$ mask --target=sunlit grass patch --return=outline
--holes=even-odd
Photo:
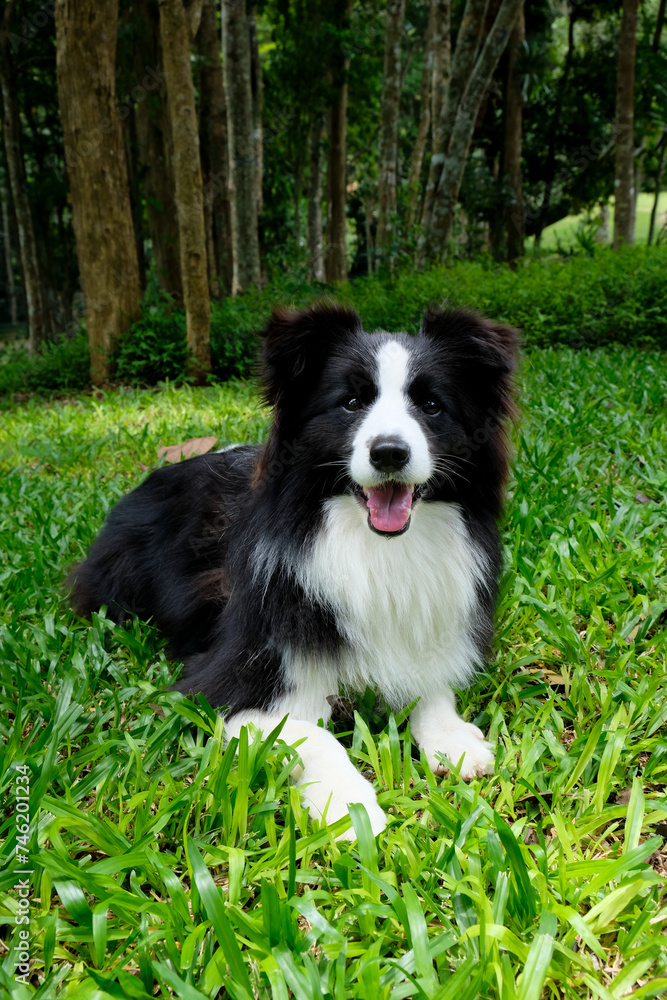
[[[157,464],[157,447],[200,436],[216,436],[220,445],[264,436],[268,422],[249,387],[239,383],[205,389],[134,390],[7,408],[0,423],[3,487],[0,497],[0,702],[3,875],[0,988],[27,999],[43,983],[41,996],[216,997],[500,998],[662,996],[667,990],[667,850],[667,695],[665,691],[667,362],[661,355],[619,350],[531,352],[522,372],[524,418],[515,435],[517,456],[505,529],[507,568],[502,584],[495,659],[462,701],[465,716],[487,730],[497,746],[495,775],[466,784],[453,775],[435,779],[412,746],[407,722],[380,714],[370,697],[359,699],[357,720],[337,726],[357,765],[373,776],[390,826],[374,841],[362,811],[352,811],[357,840],[352,846],[334,841],[346,821],[330,829],[310,825],[289,780],[298,752],[259,738],[224,745],[222,722],[208,706],[166,691],[177,672],[149,624],[119,631],[100,614],[90,626],[73,617],[60,590],[67,567],[82,556],[112,503]],[[31,968],[26,987],[13,979],[21,931],[17,875],[17,764],[28,764]]]

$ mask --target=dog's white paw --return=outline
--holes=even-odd
[[[360,803],[366,808],[374,837],[386,828],[386,815],[378,803],[376,794],[372,785],[355,770],[354,775],[350,774],[344,788],[340,786],[334,787],[325,780],[309,781],[307,770],[299,782],[300,792],[305,805],[309,806],[311,816],[321,819],[325,813],[328,824],[349,814],[349,804]],[[357,837],[354,828],[350,829],[339,835],[336,840],[353,840]]]
[[[492,772],[495,758],[493,747],[486,741],[482,732],[477,726],[462,721],[456,728],[440,734],[435,744],[430,746],[423,746],[429,765],[435,773],[441,774],[450,769],[436,757],[436,752],[443,755],[456,766],[463,757],[460,767],[460,775],[465,781]]]

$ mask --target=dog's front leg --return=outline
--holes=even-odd
[[[350,760],[345,749],[328,730],[321,728],[312,722],[295,719],[288,715],[279,738],[290,746],[299,743],[298,750],[303,766],[294,772],[304,803],[309,806],[310,813],[320,819],[326,813],[327,822],[332,822],[348,814],[350,803],[361,803],[366,808],[374,836],[386,827],[386,817],[378,803],[374,788],[359,772]],[[227,736],[238,736],[242,725],[250,725],[267,734],[285,717],[285,712],[248,710],[236,713],[225,721]],[[355,833],[352,828],[337,839],[355,839]]]
[[[411,731],[420,747],[424,750],[429,765],[435,773],[443,773],[448,767],[436,757],[436,753],[442,754],[456,766],[461,760],[460,775],[466,780],[489,772],[493,769],[494,755],[493,748],[487,743],[481,730],[473,724],[465,722],[456,712],[455,697],[450,688],[434,696],[423,696],[411,714],[410,719]]]

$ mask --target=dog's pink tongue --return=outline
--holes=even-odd
[[[367,488],[367,503],[373,527],[380,531],[393,532],[400,531],[406,524],[410,516],[412,505],[412,488],[409,484],[403,485],[389,483],[376,487]]]

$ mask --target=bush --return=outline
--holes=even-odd
[[[359,310],[367,328],[402,329],[415,333],[426,302],[444,302],[450,305],[475,309],[493,318],[520,327],[526,345],[600,346],[614,341],[639,346],[651,345],[667,348],[667,253],[665,248],[641,247],[624,248],[619,254],[603,247],[592,256],[528,259],[515,271],[487,262],[460,262],[451,267],[436,267],[422,273],[401,272],[393,283],[375,277],[350,283],[339,297]]]
[[[186,339],[186,318],[184,313],[172,309],[168,300],[143,307],[141,318],[133,324],[129,332],[122,340],[115,356],[116,368],[115,377],[122,382],[154,384],[163,380],[179,381],[186,377],[188,354]]]
[[[80,331],[72,337],[64,337],[56,342],[46,344],[42,351],[34,357],[30,357],[22,344],[5,348],[0,366],[0,396],[19,391],[30,391],[42,394],[50,392],[76,391],[86,388],[89,384],[90,357],[87,336],[84,331]]]
[[[578,256],[525,259],[515,272],[488,259],[435,266],[421,273],[405,268],[393,276],[382,274],[356,279],[338,288],[300,281],[287,275],[262,291],[253,290],[240,297],[212,303],[211,322],[212,377],[224,380],[236,375],[243,378],[251,374],[257,347],[257,331],[267,322],[272,306],[281,305],[304,308],[325,294],[358,310],[367,329],[405,330],[416,333],[426,305],[433,302],[470,308],[521,328],[525,345],[601,346],[615,341],[634,345],[667,348],[667,248],[638,246],[616,253],[606,247]],[[165,379],[177,382],[187,380],[186,317],[167,298],[153,293],[143,307],[141,316],[123,340],[116,354],[118,380],[149,385]],[[84,334],[48,347],[39,357],[29,360],[24,350],[6,349],[0,368],[0,394],[26,389],[41,392],[82,388],[88,383],[88,351]]]

